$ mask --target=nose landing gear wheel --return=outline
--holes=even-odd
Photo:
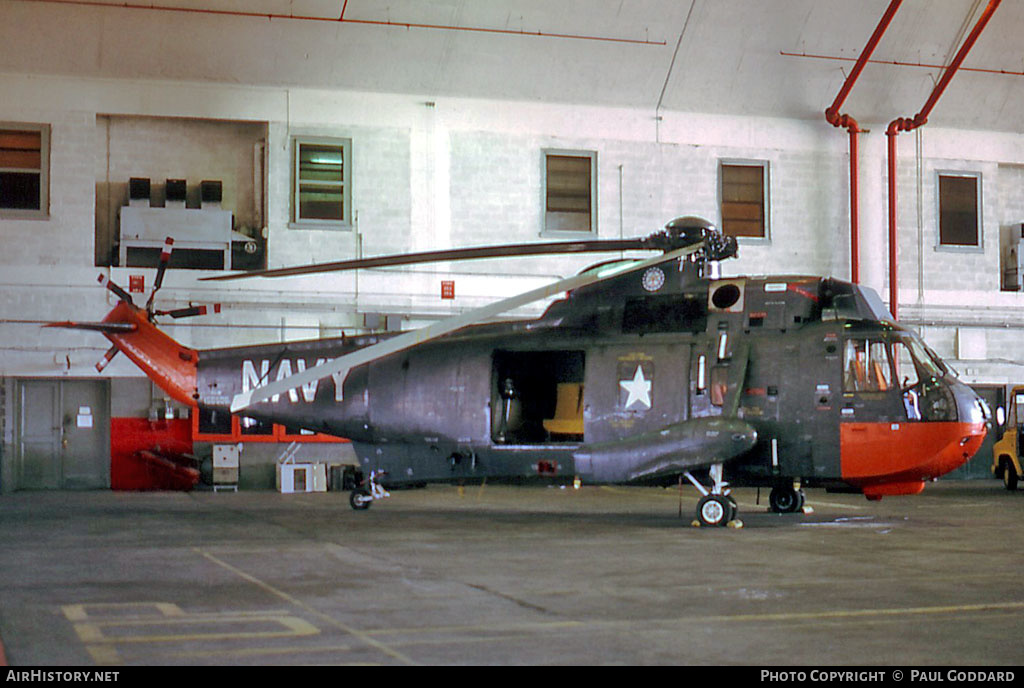
[[[773,512],[778,513],[794,513],[803,509],[805,502],[805,498],[804,491],[788,487],[776,487],[772,489],[769,497],[770,507]]]
[[[736,508],[732,500],[725,496],[709,494],[699,501],[697,509],[697,517],[701,524],[707,526],[724,526],[734,519],[736,514]]]

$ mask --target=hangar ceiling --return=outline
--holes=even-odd
[[[457,96],[821,120],[890,0],[559,0],[134,0],[1,0],[0,9],[0,71],[125,78],[164,79],[421,94],[428,97]],[[905,0],[843,108],[862,122],[887,122],[898,116],[912,116],[922,107],[940,73],[987,4],[985,0]],[[934,126],[1021,132],[1024,88],[1024,2],[1003,1],[930,118]]]

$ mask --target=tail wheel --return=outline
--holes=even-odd
[[[732,501],[727,497],[719,495],[707,495],[700,500],[697,507],[697,517],[701,524],[707,526],[725,526],[735,518],[736,509]]]
[[[355,510],[366,510],[373,504],[373,498],[369,491],[363,488],[356,488],[351,491],[350,494],[349,500],[351,508]]]
[[[805,501],[805,496],[802,490],[796,490],[789,486],[773,488],[770,494],[769,499],[771,510],[776,513],[794,513],[799,511],[803,508]]]
[[[1016,491],[1018,484],[1018,475],[1014,466],[1009,460],[1004,460],[1002,473],[1004,486],[1007,491]]]

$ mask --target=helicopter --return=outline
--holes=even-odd
[[[990,414],[984,403],[914,332],[896,323],[872,288],[833,278],[799,275],[720,277],[720,262],[737,255],[737,242],[703,219],[687,215],[648,237],[465,248],[206,277],[213,280],[309,274],[326,271],[498,256],[640,250],[656,252],[653,257],[605,261],[561,281],[407,332],[204,350],[182,346],[156,327],[156,316],[182,317],[199,314],[201,306],[161,312],[153,305],[174,243],[168,238],[149,302],[140,308],[125,291],[102,275],[99,281],[120,299],[101,323],[63,322],[55,326],[99,331],[114,345],[97,368],[122,351],[172,398],[210,414],[235,414],[350,439],[366,480],[349,494],[351,508],[363,510],[398,486],[494,480],[670,485],[685,479],[699,492],[695,525],[741,526],[731,486],[770,487],[769,506],[776,513],[802,511],[807,487],[861,493],[869,500],[920,493],[926,484],[973,457],[984,439]],[[559,295],[537,319],[500,321],[494,318],[519,306]]]

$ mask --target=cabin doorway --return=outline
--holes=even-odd
[[[491,410],[492,414],[492,439],[495,444],[528,445],[581,442],[583,437],[584,381],[585,360],[584,351],[495,351],[493,361]]]

